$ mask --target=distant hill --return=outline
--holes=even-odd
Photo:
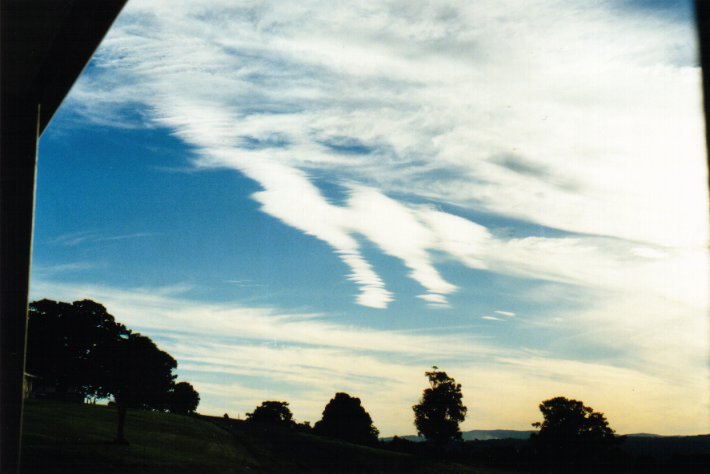
[[[529,439],[531,434],[535,431],[500,430],[472,430],[470,431],[462,432],[462,436],[465,441],[474,440],[484,440],[507,439]]]
[[[464,441],[481,440],[479,441],[512,439],[529,439],[531,434],[536,432],[534,431],[504,430],[499,429],[494,430],[473,430],[462,432],[462,437]],[[701,439],[707,435],[687,436],[667,436],[649,433],[635,433],[624,435],[627,438],[645,438],[675,440],[682,440]],[[405,439],[409,441],[424,441],[424,438],[414,435],[399,436],[400,439]],[[393,437],[383,438],[383,441],[391,441]]]
[[[462,437],[464,441],[481,440],[515,439],[528,439],[533,431],[499,430],[474,430],[462,432]],[[405,439],[413,442],[424,441],[424,438],[416,435],[407,435],[398,437],[401,439]],[[384,441],[391,441],[394,437],[389,437],[387,438],[383,438]]]

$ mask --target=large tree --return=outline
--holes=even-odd
[[[371,417],[363,407],[359,398],[353,397],[345,393],[336,393],[334,398],[329,401],[324,410],[320,421],[316,422],[313,429],[315,433],[324,436],[333,437],[360,444],[373,444],[377,442],[379,433],[378,429],[374,426]]]
[[[170,355],[160,350],[148,337],[132,332],[122,324],[116,322],[103,305],[89,300],[76,301],[72,304],[46,300],[31,302],[29,309],[27,367],[29,373],[42,379],[43,383],[53,385],[59,394],[77,390],[83,396],[114,397],[118,411],[117,441],[125,443],[124,424],[127,407],[139,407],[163,410],[167,408],[167,398],[174,385],[176,362]]]
[[[168,408],[170,412],[181,414],[190,414],[194,413],[200,401],[200,397],[199,394],[189,382],[178,382],[174,387],[172,391],[168,394]]]
[[[459,423],[463,422],[468,409],[462,403],[461,385],[456,383],[454,379],[448,376],[446,372],[438,370],[434,365],[433,370],[425,373],[431,386],[425,389],[419,403],[413,406],[415,417],[415,425],[420,436],[424,436],[427,440],[442,444],[454,440],[461,440],[461,433],[459,429]]]
[[[289,408],[289,403],[280,401],[264,401],[251,413],[247,413],[246,416],[247,420],[253,422],[290,427],[295,424],[292,414]]]
[[[554,461],[567,462],[586,462],[593,456],[597,457],[620,439],[610,427],[603,413],[597,412],[580,401],[559,396],[544,401],[538,406],[543,416],[543,421],[532,423],[533,427],[539,428],[539,432],[533,434],[531,440],[540,453]]]
[[[114,397],[118,413],[118,425],[116,443],[127,443],[124,434],[125,417],[128,408],[145,408],[159,410],[164,410],[168,408],[168,400],[169,394],[174,385],[175,376],[172,371],[177,367],[177,362],[167,353],[159,349],[151,339],[138,333],[131,333],[114,341],[110,348],[111,357],[106,359],[105,377],[107,389]]]
[[[40,378],[44,384],[54,386],[59,397],[70,390],[77,391],[84,396],[107,397],[109,393],[105,384],[105,370],[107,353],[106,348],[117,340],[129,333],[125,326],[116,322],[103,305],[90,300],[76,301],[72,304],[44,299],[30,303],[28,319],[27,372]]]

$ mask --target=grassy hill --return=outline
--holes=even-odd
[[[21,472],[32,473],[56,472],[97,473],[184,473],[201,472],[203,468],[213,472],[246,472],[258,463],[242,445],[235,443],[233,437],[215,425],[197,418],[133,410],[128,411],[126,423],[126,436],[132,442],[130,446],[113,445],[112,441],[115,437],[117,420],[116,410],[109,407],[73,404],[40,400],[27,400],[25,406],[21,460]]]
[[[132,444],[128,446],[113,445],[117,414],[113,408],[38,400],[28,400],[25,407],[21,473],[136,473],[140,474],[175,473],[281,473],[356,473],[360,472],[375,473],[471,473],[486,474],[500,471],[478,469],[447,463],[440,463],[410,455],[354,445],[298,432],[250,424],[243,421],[204,417],[191,417],[138,410],[129,410],[126,422],[126,436]]]

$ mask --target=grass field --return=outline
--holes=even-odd
[[[21,472],[134,473],[253,472],[252,468],[258,464],[241,444],[235,442],[234,437],[216,425],[198,418],[129,409],[126,422],[126,436],[131,443],[129,447],[112,444],[116,431],[116,410],[111,407],[73,404],[40,400],[28,400],[25,407],[23,433],[22,467]]]
[[[399,453],[364,447],[294,431],[250,424],[243,421],[203,417],[192,417],[129,409],[126,424],[126,437],[132,443],[128,446],[115,445],[116,416],[115,409],[103,406],[82,405],[40,400],[28,400],[25,407],[21,473],[146,473],[301,473],[439,473],[486,474],[498,472],[433,461]]]

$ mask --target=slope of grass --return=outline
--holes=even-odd
[[[73,404],[41,400],[28,400],[25,407],[23,433],[22,472],[121,473],[125,472],[136,473],[250,472],[256,462],[242,446],[234,441],[233,436],[216,426],[199,418],[137,410],[128,410],[125,433],[131,444],[126,446],[112,444],[116,430],[116,410],[110,407]]]
[[[495,472],[435,461],[410,455],[361,446],[286,429],[257,425],[241,421],[207,417],[191,417],[129,409],[126,424],[126,436],[131,444],[127,446],[114,445],[117,415],[114,408],[37,400],[28,400],[25,409],[21,473],[137,473],[141,474],[184,473],[241,473],[245,472],[274,473],[472,473],[485,474]]]
[[[220,420],[213,420],[228,431],[258,459],[264,461],[270,472],[309,473],[351,472],[374,473],[488,473],[494,471],[484,471],[456,464],[439,462],[408,454],[357,445],[338,440],[321,437],[308,433],[296,432],[292,430],[249,423],[237,420]]]

